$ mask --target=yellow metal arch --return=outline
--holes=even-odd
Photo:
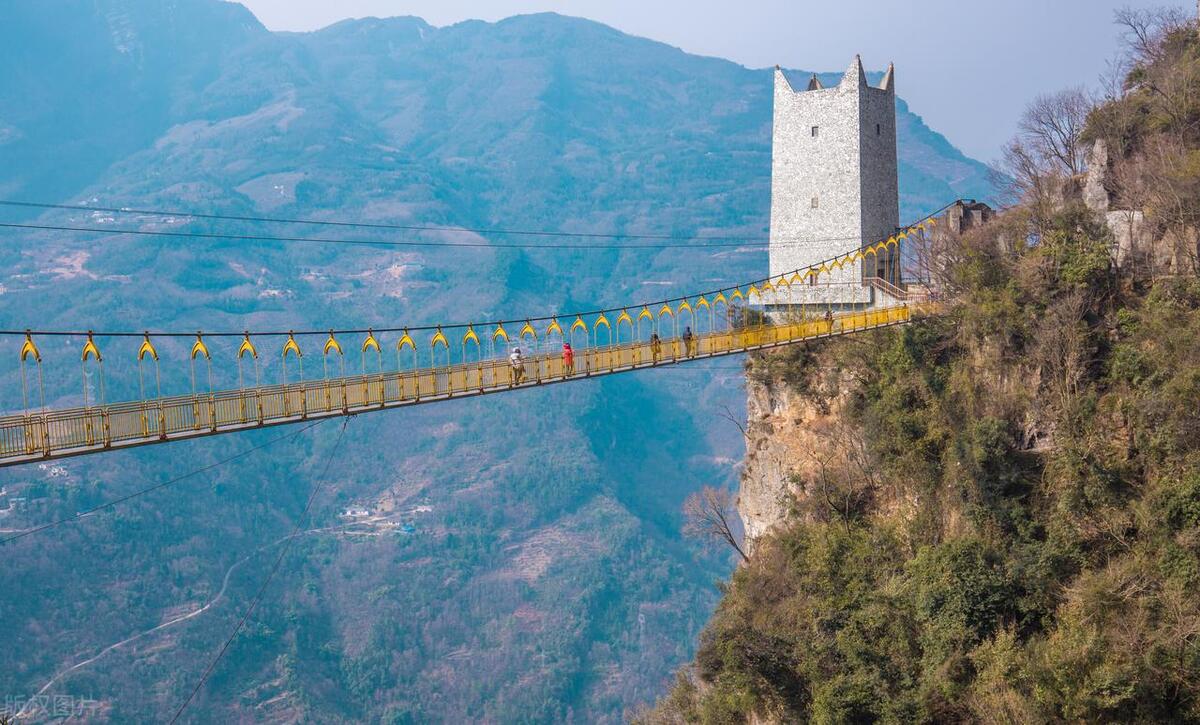
[[[41,359],[40,352],[32,340],[31,335],[27,333],[26,338],[20,352],[20,360],[24,363],[29,355],[33,355],[35,361],[40,363]]]
[[[736,288],[730,296],[729,300],[731,303],[733,299],[740,299],[745,300],[745,298],[740,289],[741,288]]]
[[[665,314],[670,315],[673,319],[675,314],[671,307],[665,303],[658,313],[658,317],[661,318]]]
[[[288,339],[283,349],[283,358],[286,359],[289,352],[293,352],[298,359],[302,359],[302,353],[292,333],[289,333]]]
[[[439,327],[436,332],[431,341],[431,347],[435,348],[440,343],[448,349],[449,348],[448,341],[440,327]]]
[[[151,356],[153,360],[158,361],[159,357],[154,347],[151,343],[148,334],[145,334],[143,342],[139,348],[137,356],[137,361],[142,361],[147,355]]]
[[[554,319],[551,324],[547,328],[545,334],[547,337],[555,333],[559,334],[560,336],[564,336],[563,330],[557,319]]]
[[[702,295],[698,300],[695,306],[697,310],[702,307],[707,308],[711,310],[711,306],[707,299]]]
[[[377,353],[381,352],[380,346],[372,331],[369,330],[367,338],[364,341],[361,350],[364,354],[369,349],[374,349]]]
[[[643,319],[647,319],[653,321],[654,317],[646,305],[645,305],[639,313],[637,318],[639,322]]]
[[[211,358],[207,347],[203,341],[201,336],[197,333],[197,338],[191,349],[191,359],[195,360],[197,356],[203,354],[205,358],[210,360]]]
[[[532,337],[535,342],[539,339],[535,329],[528,320],[521,329],[519,337],[523,340],[527,335]]]
[[[102,361],[102,357],[98,348],[95,344],[91,333],[89,333],[88,338],[83,348],[81,360],[86,361],[91,356],[98,361]]]
[[[719,303],[728,305],[728,301],[723,292],[719,292],[716,296],[713,301],[714,306]]]
[[[507,343],[509,340],[509,336],[502,324],[498,324],[492,335],[493,345],[497,339],[503,339]]]
[[[588,328],[581,316],[577,316],[576,320],[574,322],[571,327],[571,332],[574,333],[578,329],[582,329],[586,333],[588,332]]]
[[[633,324],[633,319],[626,310],[622,310],[621,314],[617,317],[616,323],[618,327],[623,323],[625,323],[629,325],[632,330]]]
[[[465,346],[468,342],[473,341],[478,346],[480,343],[478,336],[472,326],[469,326],[467,332],[463,335],[462,344]]]
[[[791,279],[791,283],[803,284],[803,280],[805,279],[805,275],[803,275],[798,271],[793,274]]]
[[[244,354],[248,352],[250,353],[253,359],[257,359],[258,355],[255,347],[251,342],[248,333],[246,333],[238,351],[238,357],[239,359],[243,358]]]
[[[685,298],[676,310],[676,313],[682,313],[685,309],[690,313],[694,312],[692,307]]]
[[[331,349],[336,351],[339,355],[343,355],[343,349],[335,338],[332,331],[329,332],[329,337],[324,346],[323,354],[327,355]]]
[[[593,324],[593,330],[597,329],[601,326],[607,327],[611,333],[612,328],[611,324],[605,315],[602,312],[597,319]]]
[[[865,249],[863,253],[864,259],[868,255],[874,256],[878,257],[877,256],[876,246],[870,246]]]
[[[758,287],[752,284],[749,287],[745,298],[748,303],[752,303],[753,298],[757,298],[761,304],[762,298],[762,294]]]
[[[405,346],[407,346],[415,351],[416,347],[414,342],[409,333],[406,329],[397,343],[397,352],[403,350]]]

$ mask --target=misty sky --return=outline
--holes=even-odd
[[[1092,86],[1119,46],[1119,32],[1112,22],[1114,10],[1124,6],[1148,8],[1170,5],[1195,9],[1193,0],[716,0],[340,0],[241,0],[272,30],[312,30],[348,17],[416,15],[439,27],[471,18],[493,21],[515,14],[548,11],[594,19],[627,32],[672,44],[693,53],[723,57],[751,67],[782,66],[823,71],[844,69],[857,51],[870,69],[883,69],[890,60],[897,64],[898,91],[925,120],[968,154],[985,161],[993,160],[1013,131],[1022,107],[1036,94],[1082,83]]]

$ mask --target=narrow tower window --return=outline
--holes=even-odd
[[[815,209],[819,208],[819,197],[814,196],[811,201],[811,208]]]
[[[811,136],[816,139],[819,135],[819,126],[812,126],[811,129]]]
[[[881,124],[876,124],[876,132],[877,136],[881,136]]]

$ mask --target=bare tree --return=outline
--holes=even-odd
[[[1163,41],[1167,35],[1185,27],[1190,20],[1180,8],[1137,9],[1126,7],[1115,12],[1115,23],[1123,29],[1123,41],[1134,64],[1148,64],[1160,59],[1164,50]]]
[[[1070,176],[1080,174],[1084,170],[1086,153],[1081,142],[1081,136],[1093,103],[1082,88],[1071,88],[1051,94],[1039,95],[1027,108],[1019,124],[1020,137],[1036,156],[1037,163],[1044,169],[1058,171]]]
[[[749,559],[739,544],[731,523],[736,512],[732,493],[727,490],[705,485],[701,490],[688,495],[683,507],[684,520],[683,533],[687,536],[705,541],[707,543],[725,543],[732,547],[744,562]]]

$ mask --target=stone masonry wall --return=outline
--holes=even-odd
[[[898,225],[898,200],[895,105],[891,70],[882,89],[868,87],[861,63],[857,57],[837,87],[823,89],[814,77],[807,90],[797,92],[780,69],[775,74],[771,218],[770,274],[777,276],[823,261],[860,245],[865,240],[885,239]],[[855,263],[821,279],[836,284],[834,303],[864,303],[870,296],[860,288],[862,267]]]

